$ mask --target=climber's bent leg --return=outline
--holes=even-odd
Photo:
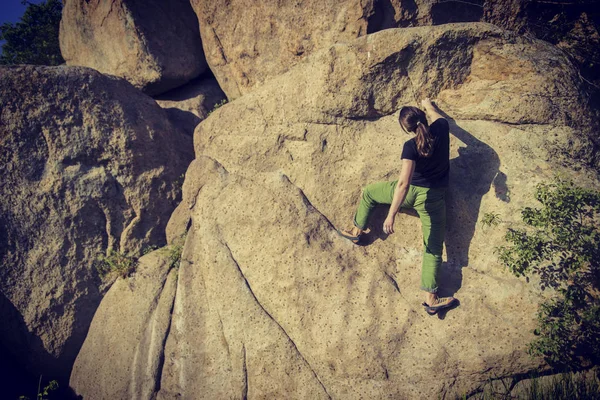
[[[361,200],[354,218],[354,225],[362,230],[366,229],[369,217],[372,210],[377,204],[391,204],[396,186],[398,181],[392,181],[388,182],[379,182],[371,184],[363,188],[362,193]]]

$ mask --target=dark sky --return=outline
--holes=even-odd
[[[26,5],[21,4],[21,0],[0,0],[0,25],[6,22],[18,22],[26,9]],[[43,0],[29,0],[30,2],[35,3],[41,3]],[[0,41],[0,46],[5,42]]]

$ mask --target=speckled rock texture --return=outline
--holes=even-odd
[[[67,65],[91,67],[103,73],[125,78],[135,86],[152,95],[161,93],[184,84],[199,75],[207,69],[199,33],[198,22],[188,0],[151,1],[129,0],[65,0],[60,28],[60,48]]]
[[[86,341],[74,366],[74,370],[79,370],[79,365],[87,365],[96,364],[99,369],[87,370],[85,374],[76,374],[70,383],[72,388],[77,391],[82,386],[103,396],[96,398],[125,399],[149,399],[159,383],[157,373],[164,355],[164,342],[169,331],[173,302],[176,293],[177,271],[171,264],[169,257],[170,248],[166,247],[143,256],[139,259],[135,275],[129,279],[119,279],[113,285],[96,312],[90,330],[100,333]],[[119,359],[111,358],[116,364],[109,363],[97,364],[97,360],[105,359],[112,354],[119,354]],[[122,385],[122,381],[127,381],[129,385]],[[111,330],[103,329],[109,325]]]
[[[600,53],[597,49],[600,45],[600,9],[593,1],[571,2],[566,3],[547,1],[541,2],[514,0],[483,0],[461,1],[433,0],[334,0],[323,1],[307,0],[302,1],[290,0],[271,2],[232,0],[205,1],[190,0],[198,17],[207,61],[228,98],[234,99],[260,86],[268,80],[284,72],[314,52],[338,42],[347,42],[364,35],[391,28],[425,26],[464,22],[489,22],[506,29],[554,44],[576,63],[583,76],[593,84],[600,87]]]
[[[181,127],[183,131],[192,135],[195,127],[211,113],[217,105],[221,105],[228,100],[216,80],[213,76],[207,77],[203,76],[190,82],[185,85],[155,97],[156,102],[167,111],[167,113],[174,124]]]
[[[187,167],[193,156],[191,139],[170,124],[166,114],[153,100],[120,78],[105,76],[91,69],[80,67],[45,67],[19,66],[0,68],[0,306],[3,322],[0,327],[0,340],[33,374],[66,378],[85,338],[94,313],[101,300],[100,281],[94,265],[95,259],[109,248],[119,252],[136,254],[148,245],[165,243],[165,226],[180,197],[180,189],[174,183]]]
[[[221,87],[231,101],[260,85],[265,81],[284,72],[313,52],[337,42],[351,40],[367,33],[370,16],[374,9],[374,0],[330,0],[326,1],[312,0],[303,1],[287,0],[276,2],[233,0],[204,1],[198,0],[190,0],[198,17],[206,58]]]
[[[546,43],[525,39],[485,23],[386,30],[316,52],[286,73],[215,111],[197,127],[194,138],[196,157],[186,172],[182,201],[170,219],[171,238],[187,232],[171,317],[160,329],[169,329],[158,363],[149,358],[147,371],[136,369],[136,357],[102,345],[101,338],[114,331],[143,332],[147,327],[135,317],[127,328],[118,328],[138,310],[152,308],[156,297],[149,296],[111,317],[107,307],[93,324],[70,380],[85,399],[108,398],[110,393],[130,393],[130,397],[144,397],[148,392],[137,389],[138,382],[155,379],[153,396],[159,399],[190,398],[297,398],[393,399],[448,398],[477,389],[488,380],[540,368],[542,362],[527,356],[541,291],[502,268],[492,250],[501,243],[505,228],[519,223],[521,207],[532,204],[534,184],[551,179],[558,171],[588,186],[599,187],[596,176],[581,166],[577,172],[563,165],[561,154],[586,146],[586,139],[577,135],[577,122],[590,115],[581,80],[563,54]],[[419,289],[422,247],[420,223],[415,215],[404,211],[396,220],[396,234],[387,236],[381,230],[387,207],[377,208],[371,222],[372,231],[362,247],[338,237],[333,227],[350,227],[362,185],[398,177],[402,144],[410,138],[398,127],[397,112],[402,105],[417,105],[425,97],[434,98],[451,120],[451,186],[448,193],[448,222],[440,295],[456,295],[461,306],[431,318],[420,305],[423,294]],[[110,368],[110,390],[82,378]],[[503,222],[497,227],[485,227],[480,222],[487,211],[499,214]],[[105,350],[103,358],[95,357],[94,342]],[[141,282],[131,290],[147,290]]]

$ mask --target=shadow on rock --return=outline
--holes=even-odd
[[[467,146],[458,148],[459,156],[450,160],[450,186],[447,193],[447,221],[446,240],[447,262],[443,263],[440,272],[440,296],[453,296],[462,287],[462,268],[469,265],[469,251],[478,219],[482,197],[489,192],[493,184],[496,197],[505,202],[510,202],[509,192],[506,185],[507,176],[499,171],[500,160],[495,150],[462,128],[450,116],[444,115],[450,124],[450,133]]]
[[[184,134],[188,136],[192,137],[195,129],[202,119],[196,115],[192,112],[179,109],[174,107],[165,108],[170,121],[176,126],[180,127]],[[193,143],[189,144],[193,146]]]
[[[56,364],[56,357],[44,350],[44,345],[39,337],[29,332],[26,324],[21,314],[4,294],[0,291],[0,313],[3,323],[0,329],[0,367],[3,372],[0,376],[0,387],[2,387],[2,394],[8,398],[19,398],[19,396],[27,396],[35,399],[41,375],[42,388],[52,380],[58,380],[59,388],[51,392],[51,397],[69,400],[78,398],[68,385],[69,378],[68,374],[52,375],[48,373],[44,374],[42,370],[51,371],[51,367],[43,368]],[[29,371],[21,361],[27,358],[26,353],[35,350],[38,357],[39,371]]]
[[[447,313],[452,310],[460,306],[460,302],[458,299],[449,307],[441,310],[435,314],[438,318],[438,319],[443,320],[445,319]]]
[[[358,244],[362,246],[366,246],[370,245],[379,239],[385,241],[389,235],[383,232],[383,224],[386,218],[389,209],[389,205],[377,205],[372,211],[369,217],[369,226],[370,232],[362,237]]]
[[[389,235],[383,232],[383,225],[389,211],[389,205],[377,205],[373,210],[369,218],[369,226],[370,232],[361,239],[359,245],[364,246],[370,245],[376,241],[379,240],[385,241]],[[418,218],[419,217],[416,211],[412,209],[401,209],[399,213]]]

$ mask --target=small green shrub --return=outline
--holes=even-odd
[[[131,275],[137,265],[137,259],[129,255],[124,254],[120,252],[109,249],[108,251],[108,255],[102,255],[97,257],[96,267],[102,279],[106,279],[111,275],[116,275],[124,278]]]
[[[208,113],[209,116],[211,114],[219,108],[228,103],[227,99],[224,99],[214,105],[212,109]]]
[[[174,181],[173,185],[179,192],[180,190],[181,192],[185,177],[185,173],[183,173]]]
[[[55,380],[50,381],[44,388],[41,388],[42,376],[40,376],[37,393],[36,400],[46,400],[50,399],[46,396],[49,396],[50,391],[56,390],[59,386],[57,381]],[[29,397],[25,396],[21,396],[20,395],[19,400],[29,400]]]
[[[142,255],[145,255],[153,251],[158,249],[159,247],[156,245],[149,245],[151,246],[146,246],[142,251]]]
[[[558,179],[549,184],[541,184],[536,187],[535,197],[541,204],[541,208],[527,207],[521,211],[525,229],[508,229],[505,238],[509,245],[498,248],[500,260],[517,276],[528,276],[533,273],[539,276],[542,290],[549,288],[555,289],[555,295],[540,305],[538,313],[538,327],[534,333],[539,336],[530,346],[530,354],[544,356],[548,363],[556,367],[576,369],[600,362],[600,192],[578,187],[569,181]]]
[[[500,214],[492,212],[484,213],[481,223],[484,226],[490,227],[499,225],[502,221],[500,217]]]
[[[175,240],[173,245],[169,249],[169,257],[170,267],[179,268],[184,245],[185,243],[186,236],[185,234]]]

